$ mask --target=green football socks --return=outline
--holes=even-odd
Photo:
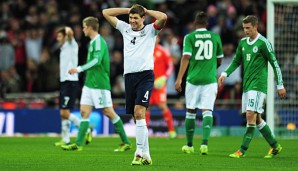
[[[211,130],[213,125],[213,121],[212,112],[210,111],[206,111],[202,113],[203,117],[202,130],[202,145],[208,145],[208,140],[210,136]]]
[[[187,141],[187,145],[190,147],[194,146],[193,145],[193,140],[195,129],[196,114],[195,113],[191,113],[187,112],[186,114],[185,123],[186,135]]]
[[[265,139],[272,148],[277,148],[278,145],[276,140],[271,131],[269,127],[264,120],[263,122],[262,122],[258,125],[257,126],[257,127]]]
[[[127,136],[123,126],[123,123],[120,117],[118,115],[116,118],[112,119],[112,122],[114,125],[115,130],[119,135],[121,139],[124,144],[131,144]]]
[[[246,151],[247,150],[252,139],[254,135],[254,131],[256,126],[255,124],[247,124],[246,132],[245,132],[242,143],[240,150],[244,155]]]
[[[86,133],[88,128],[89,128],[89,119],[82,119],[80,123],[79,131],[77,137],[76,144],[79,146],[81,146],[83,143],[85,136]]]

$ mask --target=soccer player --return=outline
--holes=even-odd
[[[155,105],[159,106],[158,107],[162,112],[163,117],[167,125],[168,129],[169,137],[171,138],[175,138],[176,136],[176,132],[174,127],[172,114],[169,108],[168,107],[167,102],[166,81],[173,71],[173,64],[172,59],[170,55],[170,52],[159,44],[159,36],[157,36],[156,40],[156,44],[154,50],[154,74],[155,78],[154,83],[154,88],[153,88],[151,97],[149,102],[150,106]],[[150,119],[150,112],[149,107],[146,113],[146,119],[147,127],[149,127]]]
[[[196,114],[198,109],[202,110],[203,121],[202,128],[203,129],[202,136],[202,142],[200,148],[200,152],[203,156],[208,154],[208,142],[213,124],[213,115],[212,113],[217,93],[217,79],[216,75],[217,69],[221,64],[223,56],[222,45],[219,35],[207,30],[208,20],[207,14],[203,12],[197,12],[195,19],[196,30],[185,36],[183,47],[183,54],[179,71],[175,85],[176,90],[180,92],[182,91],[181,82],[188,66],[189,66],[188,70],[185,94],[187,112],[186,113],[185,122],[187,145],[182,146],[182,151],[189,154],[194,152],[193,141],[195,126]]]
[[[281,71],[273,50],[271,43],[264,37],[258,33],[258,20],[256,16],[250,15],[242,19],[242,26],[247,37],[240,40],[233,60],[229,67],[222,73],[218,80],[218,86],[222,85],[226,77],[230,75],[241,63],[244,69],[242,103],[242,113],[246,113],[247,124],[246,129],[240,149],[234,153],[229,155],[232,158],[237,158],[244,157],[245,154],[254,135],[255,127],[258,129],[271,147],[265,158],[271,158],[276,155],[279,154],[282,149],[281,145],[276,140],[266,122],[260,117],[263,112],[263,104],[265,100],[267,91],[268,63],[268,61],[273,68],[277,85],[277,90],[278,94],[281,98],[285,98],[286,94],[286,91],[283,85],[283,81]]]
[[[139,5],[134,5],[130,8],[112,8],[103,10],[103,14],[107,21],[114,27],[120,31],[123,37],[124,45],[124,66],[126,109],[126,114],[132,114],[135,120],[136,126],[136,146],[137,146],[134,157],[131,165],[153,165],[149,151],[148,130],[146,126],[145,113],[149,103],[154,81],[154,77],[153,68],[154,64],[153,59],[153,54],[156,38],[156,36],[165,25],[167,18],[166,14],[161,12],[147,9]],[[151,16],[156,19],[154,23],[144,25],[145,15]],[[118,19],[117,15],[128,14],[129,16],[129,24]]]
[[[83,31],[85,36],[91,39],[88,49],[87,63],[85,65],[70,69],[69,72],[71,74],[75,74],[80,72],[87,71],[85,83],[82,92],[80,104],[81,104],[80,109],[81,115],[82,117],[76,142],[76,143],[68,145],[61,145],[62,149],[67,150],[74,150],[81,151],[84,138],[86,132],[89,126],[89,116],[92,111],[93,107],[98,108],[103,108],[103,112],[111,121],[114,125],[116,131],[120,136],[122,143],[115,151],[125,151],[131,149],[131,144],[127,137],[123,127],[123,123],[121,119],[115,112],[112,106],[110,79],[109,77],[110,73],[110,62],[109,51],[106,43],[102,36],[98,33],[99,23],[97,18],[93,17],[88,17],[83,20]]]
[[[62,140],[54,144],[55,146],[59,146],[71,143],[70,142],[70,124],[73,123],[78,128],[80,124],[80,119],[75,115],[70,113],[70,109],[74,108],[75,101],[78,94],[79,84],[78,74],[69,74],[68,71],[70,69],[77,66],[78,62],[78,45],[73,35],[73,30],[69,27],[63,27],[57,30],[57,42],[59,43],[61,51],[60,52],[60,99],[59,103],[61,119],[61,132]]]

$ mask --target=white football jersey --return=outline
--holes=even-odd
[[[68,41],[67,41],[62,45],[60,53],[60,82],[69,81],[78,81],[78,74],[70,74],[68,73],[69,69],[74,68],[78,66],[78,45],[74,38],[72,40]]]
[[[154,27],[154,23],[148,24],[150,25],[145,25],[143,29],[141,30],[136,31],[132,30],[131,25],[127,23],[120,20],[118,20],[116,27],[121,33],[123,37],[124,45],[124,74],[130,73],[141,72],[147,70],[153,70],[154,62],[153,54],[155,45],[156,37],[160,30],[155,29]]]

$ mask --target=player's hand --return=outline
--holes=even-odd
[[[176,91],[180,92],[178,93],[182,92],[182,87],[181,86],[182,80],[181,79],[177,79],[175,83],[175,87]]]
[[[278,94],[281,99],[285,99],[286,97],[286,89],[285,88],[277,90],[278,92]]]
[[[70,74],[74,74],[78,72],[76,68],[72,68],[67,72]]]
[[[226,77],[227,76],[221,75],[218,79],[218,87],[221,87],[222,86],[224,81]]]
[[[154,83],[154,87],[155,89],[159,89],[163,88],[166,83],[166,77],[164,76],[160,76],[162,77],[157,77],[159,78],[155,79]]]

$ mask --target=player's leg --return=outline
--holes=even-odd
[[[172,112],[171,111],[167,105],[166,103],[162,103],[158,105],[158,106],[162,112],[163,117],[165,122],[166,122],[168,129],[170,139],[171,138],[175,138],[177,136],[174,125],[173,120]]]
[[[146,125],[145,116],[146,107],[145,107],[141,105],[136,105],[135,108],[136,127],[136,142],[137,148],[135,152],[135,156],[141,156],[143,161],[143,159],[145,159],[149,161],[149,163],[153,163],[152,162],[150,154],[149,144],[148,133],[148,129]]]
[[[186,110],[185,123],[186,137],[187,141],[187,145],[186,145],[182,147],[182,151],[185,153],[193,153],[194,151],[193,143],[193,139],[195,131],[196,113],[197,113],[198,103],[200,96],[200,87],[193,85],[187,82],[186,83],[185,94],[186,104],[187,112]]]
[[[70,105],[70,83],[69,81],[65,81],[60,83],[60,90],[59,103],[61,122],[61,141],[55,143],[54,145],[59,147],[62,145],[69,144],[70,142],[70,132],[69,134],[70,128],[70,122],[68,118],[69,118],[70,114],[70,109],[69,111]]]
[[[282,149],[281,145],[279,144],[278,143],[271,130],[265,121],[261,118],[261,114],[260,113],[257,117],[257,127],[258,129],[265,139],[270,146],[271,148],[270,147],[268,154],[264,157],[267,158],[271,158],[276,155],[279,154]]]
[[[70,142],[70,121],[68,119],[68,115],[69,117],[70,113],[69,109],[60,109],[61,121],[61,136],[62,140],[60,141],[55,143],[55,146],[59,146],[60,147],[62,145],[69,144]]]
[[[129,140],[124,129],[122,120],[121,119],[115,112],[113,108],[114,107],[107,107],[103,108],[103,110],[104,115],[105,115],[110,119],[114,126],[115,130],[119,135],[121,139],[122,144],[116,149],[115,148],[115,152],[119,152],[117,151],[123,152],[121,151],[126,151],[132,148],[131,142]]]
[[[68,90],[69,92],[69,109],[73,109],[74,108],[76,99],[78,94],[79,86],[79,82],[77,81],[70,81],[70,85]],[[71,113],[69,113],[68,119],[78,128],[80,124],[80,118],[75,115]]]
[[[155,91],[157,93],[152,95],[151,99],[155,95],[156,100],[155,100],[158,105],[159,108],[162,112],[163,117],[166,123],[168,128],[169,136],[171,138],[175,138],[176,136],[176,132],[174,126],[173,120],[172,113],[168,107],[167,102],[167,100],[166,87],[163,88]]]
[[[247,119],[246,131],[243,138],[242,144],[239,150],[236,152],[232,154],[230,154],[230,157],[237,158],[243,157],[249,147],[249,145],[254,135],[255,127],[256,129],[256,124],[257,114],[263,112],[263,104],[265,97],[266,96],[263,96],[261,92],[255,91],[249,91],[245,93],[243,93],[242,100],[242,111],[246,110],[246,121]]]
[[[152,163],[149,147],[148,130],[147,126],[146,125],[145,114],[146,110],[149,105],[151,94],[153,87],[154,78],[153,71],[146,71],[141,73],[138,76],[140,79],[136,87],[136,100],[135,98],[136,104],[134,108],[134,116],[136,120],[136,142],[137,148],[135,154],[135,156],[140,156],[142,157],[141,161],[141,165],[151,165]],[[133,166],[135,162],[133,160],[132,164]]]
[[[202,118],[203,116],[202,123],[202,143],[200,147],[200,151],[202,155],[207,155],[208,153],[208,143],[209,139],[213,124],[213,114],[212,112],[214,108],[214,104],[216,99],[217,91],[218,88],[217,83],[213,83],[207,85],[201,86],[201,92],[200,90],[201,96],[199,106],[202,110]]]
[[[151,115],[150,117],[151,113],[150,108],[149,106],[148,109],[146,111],[145,118],[148,129],[150,125],[150,119]]]

